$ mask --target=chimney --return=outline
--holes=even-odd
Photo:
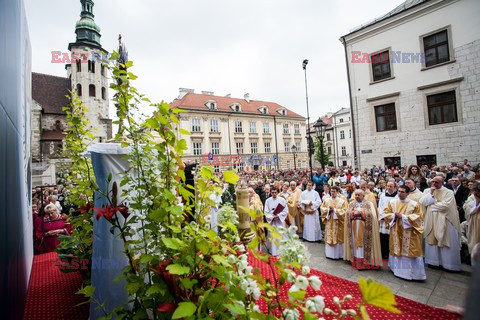
[[[187,93],[194,93],[194,89],[183,88],[179,88],[179,95],[178,99],[182,99]]]
[[[245,93],[244,96],[244,98],[247,102],[248,104],[250,101],[250,97],[249,93]]]
[[[213,97],[214,93],[215,92],[207,91],[201,91],[202,94],[207,95],[212,95]]]

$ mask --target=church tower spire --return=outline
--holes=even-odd
[[[104,142],[112,137],[112,121],[109,117],[109,98],[108,89],[109,85],[108,78],[107,69],[102,63],[102,59],[108,57],[108,52],[102,48],[100,41],[100,29],[94,20],[93,8],[94,4],[93,0],[80,0],[81,6],[80,20],[76,22],[75,30],[76,36],[76,41],[69,44],[68,49],[72,52],[72,63],[66,65],[67,75],[71,82],[71,87],[81,99],[88,110],[87,117],[93,130],[97,142]],[[74,61],[73,57],[77,57]]]
[[[101,31],[100,27],[95,23],[94,18],[93,10],[94,4],[93,0],[80,0],[81,4],[81,13],[80,15],[81,19],[76,22],[75,30],[76,36],[76,43],[71,43],[69,46],[69,50],[72,45],[77,44],[77,45],[82,44],[89,45],[101,49],[100,39],[101,37],[100,31]]]

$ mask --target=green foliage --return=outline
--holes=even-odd
[[[316,138],[315,143],[315,158],[319,163],[327,166],[330,160],[330,156],[328,152],[327,151],[325,143],[323,143],[323,157],[322,159],[321,144],[320,138]]]
[[[88,147],[92,142],[94,137],[89,128],[89,124],[87,117],[88,110],[83,104],[81,100],[74,92],[70,92],[70,104],[62,109],[66,114],[67,128],[63,153],[62,158],[66,158],[70,160],[69,166],[65,172],[63,183],[67,191],[67,199],[77,210],[72,212],[69,218],[69,222],[73,228],[71,236],[67,237],[59,237],[60,241],[60,245],[57,251],[61,259],[70,259],[74,258],[83,259],[90,262],[92,254],[93,224],[93,212],[94,192],[98,189],[93,172],[90,159],[84,155]],[[86,282],[89,282],[90,270],[90,265],[85,269],[80,270],[86,274]],[[64,272],[78,271],[78,269],[60,268]]]

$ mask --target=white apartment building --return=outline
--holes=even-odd
[[[277,168],[281,169],[308,168],[308,162],[305,118],[282,106],[273,102],[250,100],[248,93],[243,99],[226,96],[215,96],[213,92],[203,91],[199,94],[192,89],[181,88],[179,97],[172,102],[171,106],[183,109],[188,112],[180,114],[180,127],[190,131],[192,135],[181,135],[187,142],[188,149],[185,155],[185,159],[195,161],[204,165],[212,165],[218,170],[239,166],[239,170],[256,170]]]
[[[353,143],[351,121],[350,109],[346,108],[342,108],[338,111],[332,115],[332,123],[331,123],[333,134],[333,143],[335,151],[333,156],[330,160],[334,163],[335,166],[353,166]]]
[[[433,164],[443,165],[466,158],[472,162],[480,161],[480,22],[478,16],[480,9],[480,0],[408,0],[387,14],[352,31],[340,39],[345,48],[350,97],[355,164],[359,169],[376,165]]]

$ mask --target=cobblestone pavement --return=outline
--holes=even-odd
[[[338,260],[333,260],[325,258],[324,243],[314,243],[304,241],[311,255],[309,266],[323,272],[356,282],[361,277],[370,277],[376,281],[387,285],[395,294],[418,302],[437,307],[443,307],[448,304],[463,307],[468,290],[472,270],[470,266],[462,264],[462,271],[458,272],[450,272],[438,269],[430,268],[426,269],[427,281],[408,281],[395,277],[389,269],[381,270],[366,270],[360,271],[353,269],[348,261]]]

